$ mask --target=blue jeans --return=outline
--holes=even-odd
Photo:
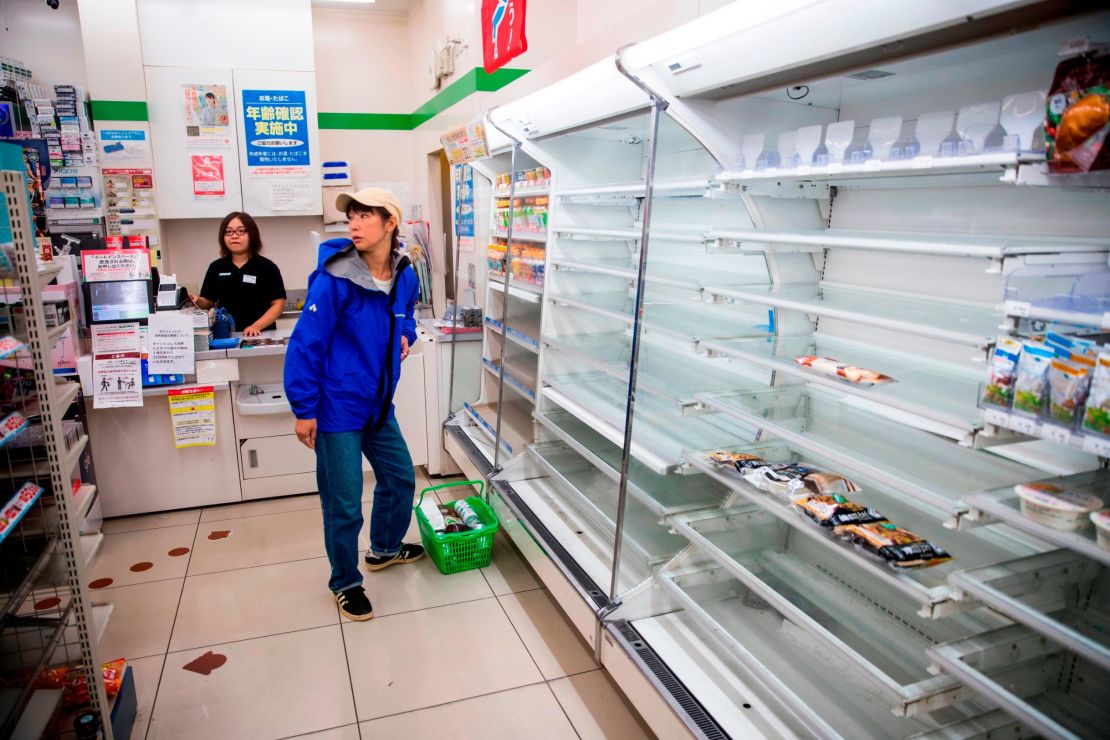
[[[377,432],[367,430],[351,432],[317,432],[315,447],[317,459],[317,479],[323,514],[325,546],[332,570],[329,587],[335,594],[363,583],[359,565],[359,535],[363,526],[362,503],[363,481],[361,454],[366,456],[376,476],[370,526],[371,552],[376,556],[392,556],[400,551],[403,537],[411,521],[415,482],[413,462],[395,417],[391,414],[389,421]]]

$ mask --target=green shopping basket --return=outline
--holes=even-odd
[[[482,498],[484,483],[480,481],[464,481],[443,484],[426,488],[421,491],[420,500],[414,508],[423,546],[442,573],[446,575],[488,566],[491,560],[494,536],[500,527],[495,514]],[[480,494],[465,499],[481,523],[481,528],[457,533],[436,533],[420,507],[425,494],[452,487],[477,485]]]

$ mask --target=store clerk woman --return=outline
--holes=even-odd
[[[199,294],[189,296],[199,308],[206,310],[214,306],[226,308],[233,318],[236,330],[247,336],[257,336],[263,331],[275,328],[275,321],[283,312],[286,294],[282,277],[277,265],[261,255],[262,243],[258,227],[254,219],[248,213],[232,212],[225,217],[220,225],[218,237],[221,257],[210,264]]]

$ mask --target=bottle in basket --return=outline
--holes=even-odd
[[[472,508],[467,504],[465,500],[459,500],[453,503],[455,512],[466,526],[472,530],[480,529],[483,525]]]

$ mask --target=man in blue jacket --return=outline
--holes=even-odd
[[[403,362],[416,338],[413,311],[418,298],[418,279],[407,258],[399,254],[398,228],[403,214],[396,195],[381,188],[366,188],[356,193],[339,195],[335,207],[348,215],[350,239],[334,239],[320,244],[318,266],[310,277],[305,306],[287,347],[284,375],[286,393],[296,418],[296,433],[301,442],[317,453],[317,482],[323,511],[325,544],[332,571],[329,585],[345,617],[361,622],[374,616],[358,566],[358,539],[363,523],[361,454],[369,460],[376,477],[370,525],[371,548],[364,559],[370,571],[417,560],[425,555],[422,546],[401,542],[410,522],[415,485],[414,466],[391,405]]]

